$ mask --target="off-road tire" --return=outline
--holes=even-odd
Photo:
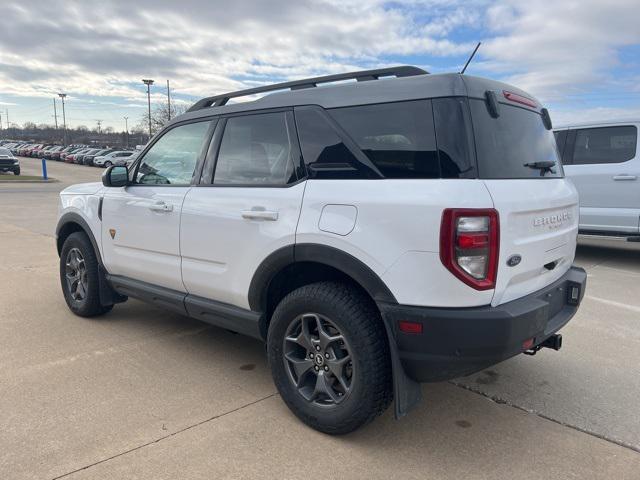
[[[65,300],[70,310],[78,316],[87,317],[92,317],[104,314],[112,309],[113,305],[104,306],[100,304],[99,291],[99,269],[96,254],[88,237],[84,232],[74,232],[67,237],[61,250],[60,261],[60,277],[61,285]],[[74,299],[71,292],[66,278],[67,270],[67,261],[69,253],[72,249],[76,249],[80,251],[84,261],[86,284],[86,296],[80,300]]]
[[[387,409],[393,399],[391,364],[388,339],[380,314],[372,300],[353,286],[337,282],[319,282],[299,288],[288,294],[276,307],[269,326],[267,344],[269,362],[275,384],[283,400],[295,415],[312,428],[325,433],[337,435],[349,433],[368,423]],[[350,391],[340,403],[326,406],[318,405],[305,399],[292,380],[284,356],[285,338],[291,324],[302,315],[314,313],[330,319],[350,345],[353,368]]]

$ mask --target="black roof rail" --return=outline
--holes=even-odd
[[[394,67],[360,71],[303,79],[299,80],[252,88],[204,98],[198,101],[191,107],[187,110],[190,112],[213,106],[223,106],[232,98],[246,96],[261,93],[287,89],[296,90],[316,87],[319,84],[355,79],[359,82],[361,81],[376,80],[382,77],[394,76],[399,78],[427,74],[430,73],[418,67],[412,66],[398,66]]]

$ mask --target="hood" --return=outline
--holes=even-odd
[[[101,182],[93,182],[89,183],[84,183],[80,184],[72,185],[63,190],[60,194],[87,194],[85,195],[95,194],[101,191],[104,187]]]

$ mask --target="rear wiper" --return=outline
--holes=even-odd
[[[541,171],[539,176],[543,176],[547,172],[555,173],[552,167],[557,163],[553,161],[538,161],[534,162],[524,163],[525,167],[533,168],[542,170]]]

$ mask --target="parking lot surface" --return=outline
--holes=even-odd
[[[522,355],[475,375],[450,382],[423,385],[424,402],[406,418],[395,422],[391,411],[363,429],[343,437],[329,437],[305,427],[284,407],[272,383],[263,347],[259,342],[131,300],[98,319],[83,319],[70,314],[59,291],[58,260],[53,239],[58,192],[69,184],[100,179],[101,169],[49,162],[49,174],[60,182],[45,184],[0,184],[0,393],[0,479],[228,478],[432,478],[453,479],[594,478],[638,479],[640,470],[640,252],[632,246],[591,241],[579,247],[577,261],[589,274],[587,293],[579,313],[562,332],[565,344],[560,352],[545,350],[532,357]],[[40,161],[21,158],[24,175],[38,174]]]

